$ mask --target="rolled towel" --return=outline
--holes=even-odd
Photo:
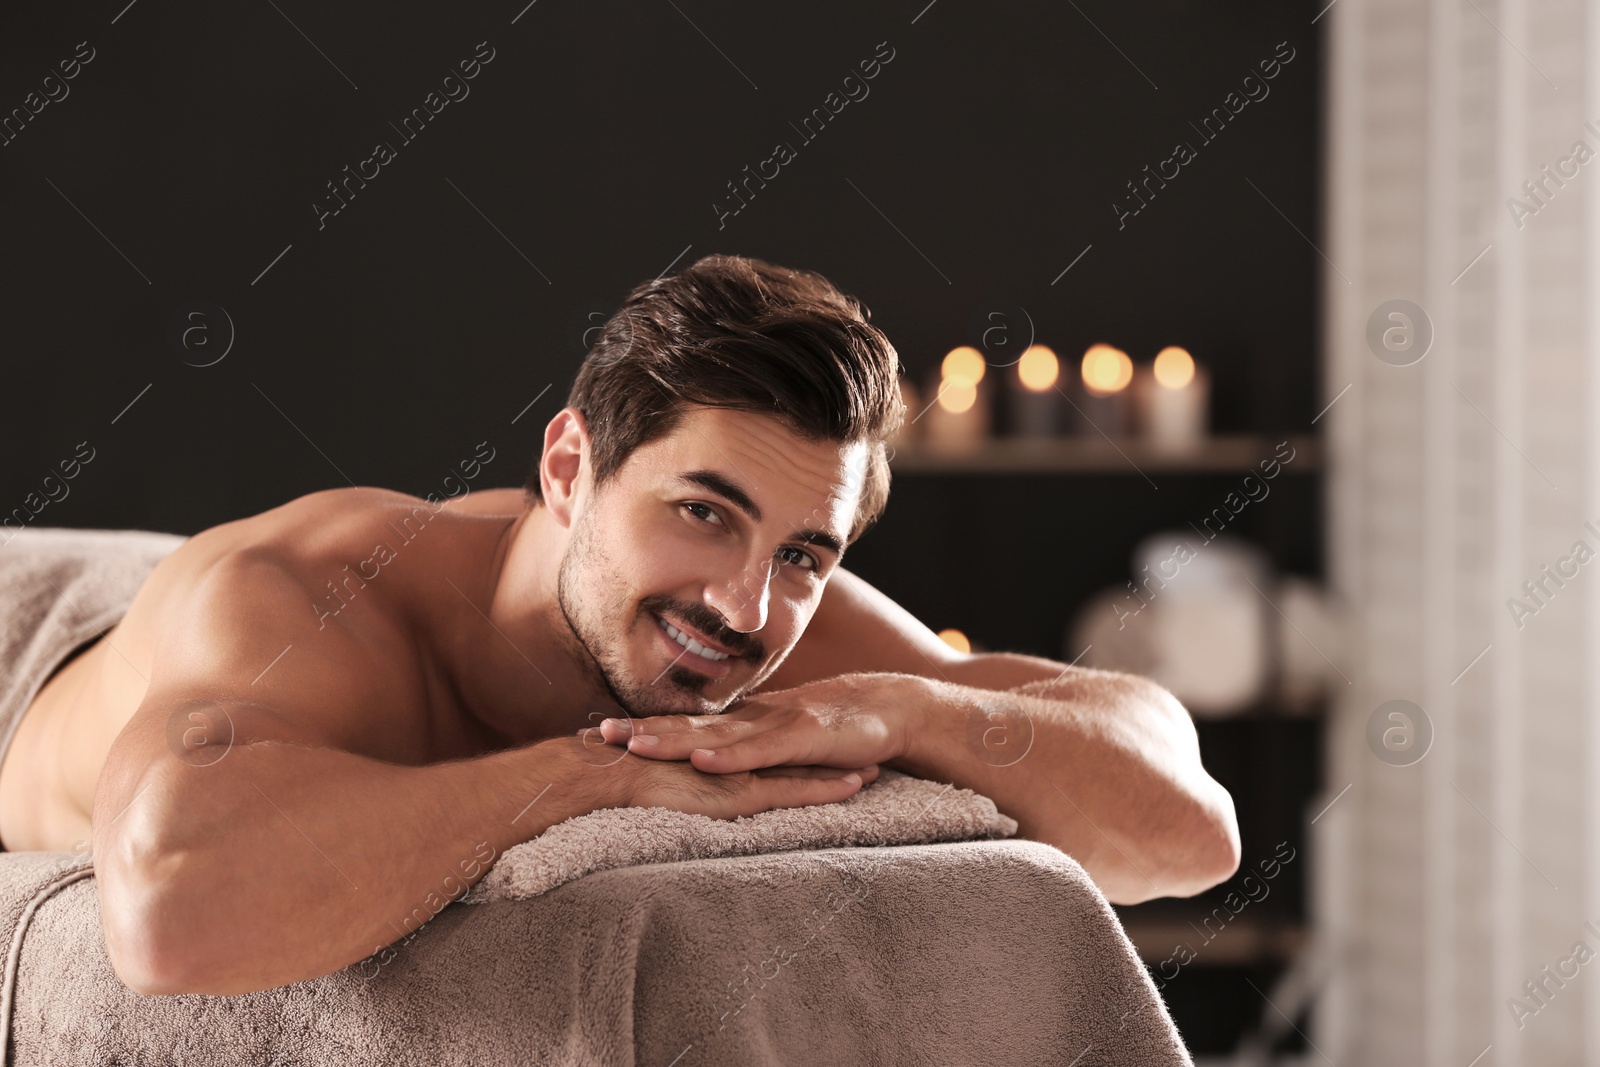
[[[534,839],[507,849],[465,899],[470,902],[529,898],[593,872],[643,864],[810,849],[917,844],[1011,837],[1018,829],[1017,821],[999,812],[992,800],[975,792],[882,769],[878,779],[842,802],[771,810],[728,820],[655,807],[602,809],[563,821]]]

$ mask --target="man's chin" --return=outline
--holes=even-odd
[[[640,684],[614,688],[622,698],[622,707],[631,717],[641,717],[672,714],[691,715],[709,715],[722,713],[733,699],[707,696],[703,691],[713,680],[685,671],[681,682],[675,676],[682,668],[672,668],[653,684]]]

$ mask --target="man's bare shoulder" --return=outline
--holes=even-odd
[[[437,521],[467,516],[511,516],[506,495],[516,490],[492,490],[459,499],[432,502],[398,491],[373,487],[350,487],[314,491],[255,515],[213,526],[186,541],[164,564],[173,576],[195,584],[214,567],[275,569],[300,581],[309,590],[324,587],[336,578],[347,577],[346,564],[352,571],[381,545],[397,556]]]
[[[404,568],[390,566],[420,539],[444,512],[413,496],[384,489],[352,488],[316,491],[254,516],[213,527],[185,542],[157,568],[123,623],[124,639],[148,657],[150,688],[158,700],[208,699],[253,702],[292,720],[296,738],[398,760],[417,757],[429,693],[422,653],[413,635],[412,585]],[[373,716],[382,711],[386,729],[374,731]]]
[[[415,498],[381,488],[330,489],[307,494],[256,515],[215,525],[188,539],[160,563],[141,590],[124,623],[137,623],[149,615],[202,610],[236,611],[247,607],[250,594],[270,593],[275,599],[292,589],[300,595],[295,620],[315,616],[310,607],[310,590],[335,576],[353,552],[361,549]],[[275,611],[265,611],[257,621],[272,624],[290,621]]]

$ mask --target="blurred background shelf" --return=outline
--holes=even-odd
[[[1130,475],[1191,472],[1211,473],[1246,472],[1256,469],[1262,461],[1274,458],[1275,451],[1285,440],[1293,450],[1293,460],[1281,464],[1281,473],[1309,474],[1321,470],[1321,444],[1315,436],[1238,434],[1209,437],[1193,450],[1176,452],[1136,437],[991,438],[966,450],[931,446],[914,440],[895,447],[890,463],[893,474],[961,473],[990,474],[1074,473]]]
[[[1124,922],[1125,929],[1143,960],[1157,977],[1163,976],[1161,968],[1165,963],[1168,975],[1185,957],[1174,954],[1179,946],[1187,946],[1195,957],[1178,972],[1193,969],[1288,961],[1305,946],[1310,931],[1304,922],[1276,916],[1256,917],[1251,915],[1248,906],[1219,930],[1215,925],[1208,928],[1198,928],[1194,919],[1127,918]]]

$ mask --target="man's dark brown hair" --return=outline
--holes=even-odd
[[[633,450],[673,432],[687,403],[773,415],[807,441],[869,442],[869,468],[849,540],[853,542],[879,518],[887,502],[890,481],[885,442],[901,425],[906,410],[897,385],[902,366],[887,336],[869,323],[870,311],[857,299],[841,292],[820,274],[733,255],[708,255],[673,276],[638,284],[604,326],[578,372],[567,403],[583,413],[590,434],[593,477],[597,487],[615,475]],[[524,487],[530,505],[543,501],[537,464]]]

